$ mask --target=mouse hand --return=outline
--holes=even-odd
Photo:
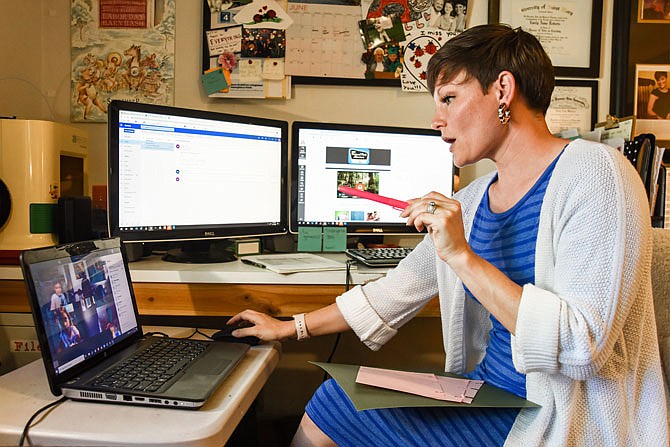
[[[233,336],[237,337],[254,336],[264,341],[279,341],[287,339],[295,335],[295,326],[293,321],[284,321],[273,318],[266,314],[252,310],[247,309],[232,317],[227,323],[229,325],[236,325],[241,327],[232,332]],[[245,326],[250,323],[252,326]]]

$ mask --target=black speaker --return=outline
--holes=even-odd
[[[91,198],[86,196],[75,196],[71,197],[62,197],[58,199],[57,214],[58,243],[61,244],[88,240],[93,238],[92,221],[92,209]]]

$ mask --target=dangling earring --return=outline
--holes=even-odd
[[[504,125],[508,124],[509,121],[511,116],[511,113],[508,107],[503,103],[501,103],[498,108],[498,116],[501,124]]]

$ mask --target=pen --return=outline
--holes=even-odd
[[[246,264],[247,264],[261,268],[266,268],[266,266],[262,264],[256,262],[243,258],[241,258],[241,261]]]
[[[342,193],[359,197],[371,200],[380,203],[391,206],[396,209],[400,210],[404,210],[408,205],[408,203],[403,201],[383,196],[373,193],[342,185],[338,187],[338,191]]]

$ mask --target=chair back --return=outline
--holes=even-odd
[[[670,405],[670,289],[670,229],[657,228],[653,228],[653,245],[652,266],[651,270],[652,276],[652,284],[656,322],[661,359],[664,375],[666,402]],[[668,416],[670,419],[670,411]]]

